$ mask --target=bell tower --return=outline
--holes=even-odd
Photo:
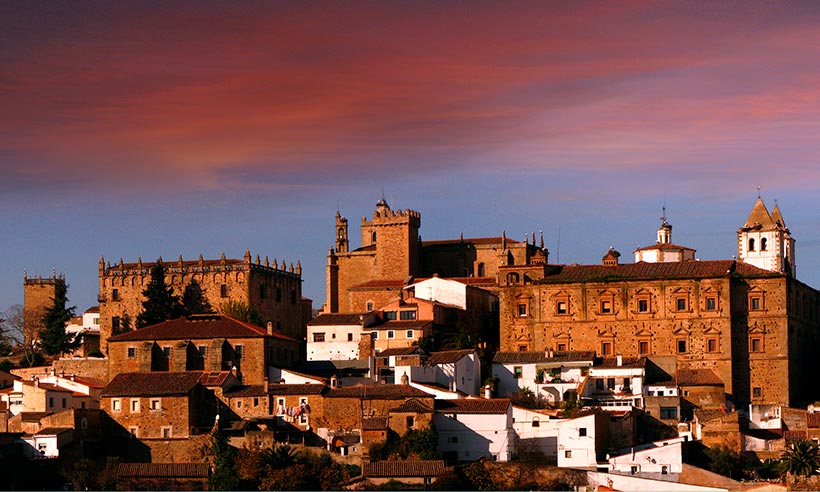
[[[336,216],[336,230],[335,249],[337,253],[347,253],[349,250],[348,227],[348,221],[346,217],[341,216],[340,212],[337,209]]]
[[[795,276],[796,272],[795,261],[795,241],[785,223],[779,208],[776,203],[771,215],[759,194],[750,214],[742,227],[737,231],[738,239],[738,260],[763,269]]]

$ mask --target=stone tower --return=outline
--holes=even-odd
[[[792,276],[796,276],[795,255],[795,242],[786,226],[779,208],[776,203],[771,215],[759,195],[745,224],[738,231],[738,260],[766,270],[788,274]]]
[[[340,212],[336,211],[336,245],[335,250],[339,253],[347,253],[349,250],[348,227],[348,221],[346,217],[341,216]]]
[[[419,242],[420,214],[412,210],[392,211],[383,197],[378,202],[371,221],[367,221],[365,217],[362,218],[362,247],[375,246],[377,262],[376,267],[376,278],[385,278],[400,279],[418,273],[419,263]]]
[[[42,326],[41,319],[46,309],[51,306],[58,285],[65,285],[65,276],[55,274],[51,277],[47,278],[29,278],[24,274],[24,331],[25,343],[29,344],[33,338],[37,337]]]

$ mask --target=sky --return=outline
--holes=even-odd
[[[551,263],[599,263],[610,246],[629,262],[636,247],[654,244],[663,206],[673,229],[672,242],[696,249],[698,259],[729,259],[736,254],[737,236],[759,193],[771,211],[776,201],[796,241],[797,279],[820,288],[820,29],[820,3],[781,1],[480,2],[466,1],[156,1],[136,2],[30,0],[0,2],[0,311],[23,300],[23,277],[65,274],[70,302],[81,311],[97,303],[98,261],[214,258],[241,258],[245,251],[303,265],[303,293],[317,309],[324,303],[325,267],[337,210],[350,219],[354,247],[358,247],[358,223],[383,195],[393,209],[412,209],[422,213],[421,239],[498,236],[517,238],[542,230]]]

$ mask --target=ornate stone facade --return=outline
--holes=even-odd
[[[200,254],[199,260],[185,261],[180,256],[177,261],[165,262],[166,272],[166,284],[172,286],[175,294],[181,296],[186,286],[194,280],[198,283],[211,307],[219,312],[226,301],[237,301],[256,306],[277,331],[298,340],[304,340],[306,323],[310,318],[310,300],[302,299],[301,263],[287,265],[285,261],[278,263],[275,258],[272,263],[266,257],[263,263],[258,255],[254,262],[248,249],[243,259],[226,259],[224,253],[220,260],[204,260]],[[150,280],[150,272],[155,263],[122,263],[112,265],[101,258],[99,264],[100,346],[105,353],[108,349],[107,339],[115,333],[133,328],[137,317],[142,310],[143,292]]]

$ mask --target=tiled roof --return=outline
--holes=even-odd
[[[200,379],[200,383],[204,386],[221,386],[231,375],[231,371],[206,371],[202,373]]]
[[[380,416],[376,417],[368,417],[362,418],[362,430],[385,430],[389,428],[389,417],[385,416]]]
[[[383,478],[396,477],[435,477],[443,474],[446,469],[444,460],[418,460],[416,461],[378,461],[363,464],[363,476],[368,477],[379,477]]]
[[[369,313],[323,313],[307,323],[308,326],[324,326],[347,325],[351,325],[362,326],[363,324],[361,317]]]
[[[101,396],[106,397],[129,396],[164,396],[187,395],[199,382],[203,372],[145,372],[141,373],[120,373],[103,389]]]
[[[390,413],[430,413],[434,410],[429,407],[419,400],[414,398],[412,398],[404,402],[398,406],[394,408],[389,410]]]
[[[408,347],[400,347],[390,348],[383,350],[375,355],[375,357],[380,358],[388,357],[393,356],[412,355],[423,352],[418,346],[410,346]]]
[[[677,373],[677,378],[679,386],[724,386],[724,382],[710,369],[679,369]]]
[[[38,422],[42,419],[53,414],[55,412],[22,412],[18,415],[21,415],[21,420],[24,422]]]
[[[109,338],[109,342],[131,341],[207,339],[220,338],[261,338],[267,336],[267,330],[225,315],[210,314],[208,315],[194,315],[167,321],[114,336]],[[273,338],[297,342],[297,341],[274,330],[273,331]]]
[[[443,364],[452,364],[471,354],[475,353],[475,349],[466,349],[462,350],[457,350],[434,352],[429,355],[425,361],[425,365],[432,366]]]
[[[349,398],[372,399],[389,399],[418,398],[431,397],[430,395],[418,389],[408,385],[379,384],[375,385],[366,385],[346,386],[329,390],[324,396],[328,398]]]
[[[669,243],[658,243],[653,245],[644,247],[637,248],[635,251],[660,250],[669,250],[678,251],[680,250],[695,251],[695,249],[683,246],[673,244]]]
[[[579,265],[557,266],[539,283],[558,283],[608,281],[666,279],[679,279],[725,277],[728,272],[751,277],[780,277],[782,274],[761,269],[745,263],[741,263],[734,260],[714,260],[704,261],[693,260],[693,261],[661,263],[651,263],[641,262],[614,266],[592,265]]]
[[[99,305],[95,305],[95,306],[90,307],[83,313],[99,313],[100,311]]]
[[[721,409],[700,409],[696,408],[694,411],[694,414],[697,420],[701,422],[705,422],[711,420],[721,418],[727,415],[727,412]]]
[[[470,398],[466,399],[434,400],[436,412],[449,413],[480,414],[497,414],[506,413],[510,405],[510,398],[504,398],[486,399],[482,398]]]
[[[313,395],[322,394],[328,386],[321,384],[271,384],[269,387],[269,393],[276,395]]]
[[[810,428],[820,428],[820,413],[807,413],[806,415],[807,427]]]
[[[235,398],[257,396],[266,396],[263,385],[247,385],[243,386],[239,386],[232,388],[224,393],[225,396],[229,398]]]
[[[541,363],[554,362],[558,363],[563,362],[574,362],[593,361],[595,357],[595,351],[563,352],[553,352],[550,358],[549,353],[544,351],[536,351],[516,352],[512,351],[510,352],[497,352],[493,358],[493,362],[502,364],[509,363]]]
[[[646,359],[642,357],[641,358],[629,357],[622,357],[619,365],[617,357],[603,357],[595,360],[594,367],[595,369],[606,368],[616,368],[620,367],[629,368],[636,368],[645,367]]]
[[[464,243],[479,245],[490,245],[501,244],[505,238],[499,236],[495,237],[490,237],[470,238],[442,240],[425,240],[422,244],[423,247],[438,246],[445,246]],[[521,241],[509,238],[506,238],[507,245],[513,245],[521,243]]]
[[[367,330],[394,330],[417,329],[422,329],[433,324],[431,320],[389,320],[376,325],[367,327]]]
[[[38,431],[35,435],[58,435],[62,433],[74,430],[72,427],[47,427]]]
[[[210,474],[210,466],[206,463],[120,463],[117,467],[117,477],[164,478],[207,478]]]

